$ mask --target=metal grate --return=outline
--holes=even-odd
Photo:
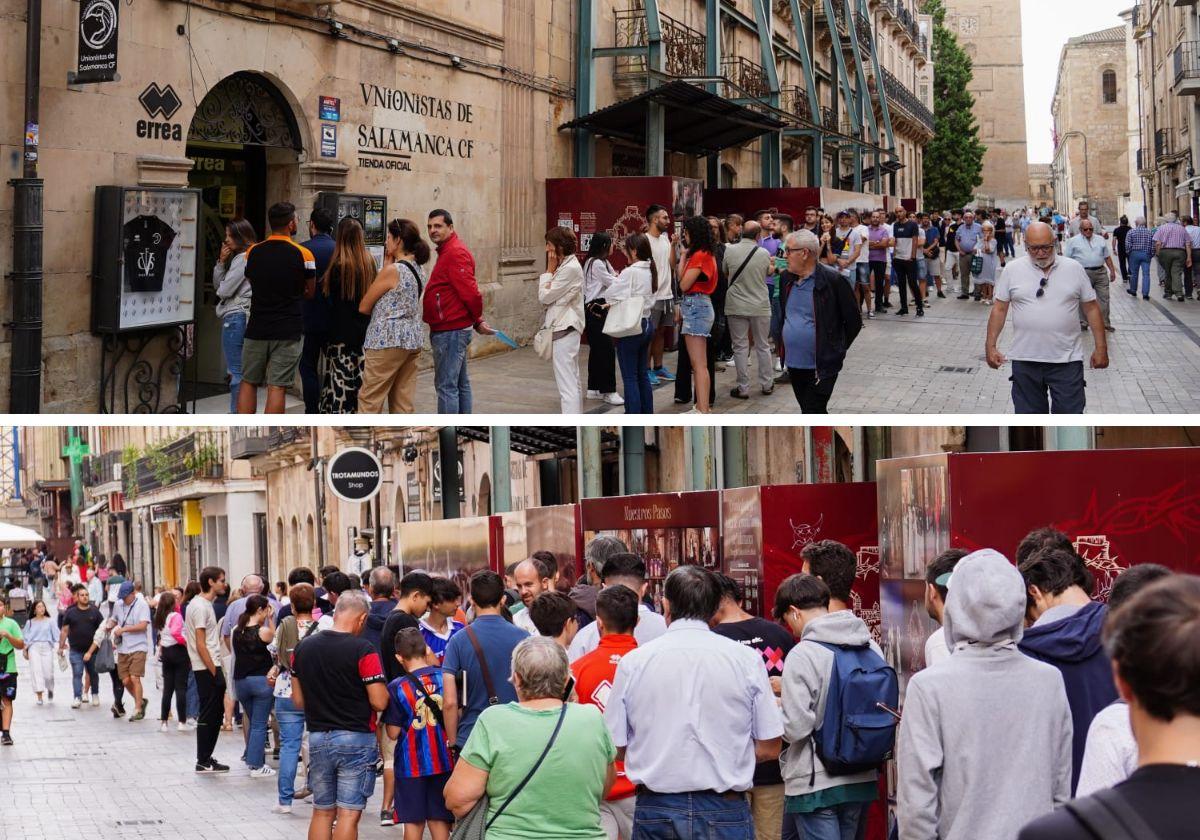
[[[950,366],[944,365],[940,367],[938,372],[942,372],[960,374],[970,374],[975,371],[975,367],[970,367]]]
[[[115,827],[145,826],[160,825],[165,822],[161,819],[147,819],[143,820],[119,820],[115,822]]]

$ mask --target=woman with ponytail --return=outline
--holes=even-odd
[[[616,339],[616,353],[620,365],[625,397],[625,412],[629,414],[649,414],[654,412],[653,397],[649,377],[649,353],[653,332],[649,317],[660,282],[649,238],[643,232],[627,236],[622,247],[630,263],[612,283],[607,290],[605,299],[610,305],[614,302],[640,296],[643,302],[641,333]]]

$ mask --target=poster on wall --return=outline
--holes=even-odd
[[[119,22],[119,0],[83,0],[79,4],[78,33],[78,59],[76,72],[68,74],[68,84],[84,84],[110,82],[117,79],[118,36]]]

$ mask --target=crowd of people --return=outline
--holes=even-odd
[[[698,566],[680,565],[665,579],[660,615],[647,600],[646,563],[613,536],[598,536],[585,547],[586,578],[573,583],[550,552],[540,552],[500,573],[478,570],[467,583],[386,566],[292,570],[280,598],[255,574],[230,593],[223,569],[204,568],[196,581],[146,597],[119,567],[79,551],[59,569],[108,570],[99,609],[84,582],[70,584],[71,604],[54,619],[39,598],[23,628],[11,618],[12,595],[0,600],[0,665],[4,744],[10,744],[18,652],[32,663],[70,648],[75,708],[98,703],[99,671],[115,669],[113,715],[124,714],[122,690],[134,699],[132,722],[143,719],[147,704],[140,682],[151,659],[162,671],[162,729],[175,699],[178,728],[195,731],[197,774],[228,772],[217,756],[221,732],[231,730],[230,694],[240,707],[242,760],[253,779],[276,779],[276,813],[312,797],[309,838],[354,838],[378,777],[383,776],[382,826],[403,825],[404,838],[471,836],[502,840],[544,837],[626,840],[697,836],[696,825],[722,840],[861,838],[881,813],[884,763],[895,760],[892,832],[901,840],[1036,840],[1185,837],[1194,829],[1200,772],[1200,579],[1151,564],[1133,566],[1114,579],[1106,605],[1095,599],[1094,577],[1064,533],[1041,527],[1016,546],[1014,563],[994,549],[944,551],[926,569],[925,607],[939,627],[926,641],[923,666],[909,677],[902,711],[894,652],[885,655],[851,605],[858,559],[846,545],[825,539],[802,549],[803,570],[783,580],[774,595],[773,621],[746,613],[738,581]],[[273,732],[278,772],[267,762]]]

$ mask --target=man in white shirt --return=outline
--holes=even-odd
[[[874,308],[872,296],[868,241],[869,233],[867,225],[863,224],[859,212],[851,208],[848,212],[851,228],[848,240],[849,253],[845,256],[845,262],[852,272],[851,277],[854,283],[855,295],[861,311],[865,303],[867,318],[874,318]]]
[[[942,625],[949,583],[954,568],[962,557],[966,556],[967,552],[960,549],[948,549],[936,557],[926,568],[925,606],[927,613],[939,626],[927,639],[924,647],[925,657],[925,667],[930,667],[948,658],[951,654]]]
[[[663,635],[667,629],[666,621],[642,601],[647,586],[645,562],[635,554],[624,552],[607,559],[600,574],[604,589],[614,586],[625,586],[637,594],[639,600],[638,619],[633,634],[639,645],[643,645]],[[571,663],[596,649],[600,641],[600,631],[596,622],[592,622],[578,631],[568,649],[568,656]]]
[[[200,701],[200,709],[196,731],[197,745],[197,758],[195,768],[196,773],[228,773],[229,767],[215,760],[212,755],[221,729],[226,684],[220,665],[219,627],[212,604],[215,599],[226,593],[227,587],[225,571],[217,567],[207,567],[201,570],[199,577],[201,592],[188,603],[185,613],[185,635],[189,657],[195,678]]]
[[[719,818],[732,824],[721,836],[733,840],[754,840],[753,824],[745,792],[752,787],[756,762],[776,760],[780,753],[783,731],[782,717],[758,651],[712,632],[709,625],[719,606],[720,588],[715,576],[698,566],[684,565],[672,571],[665,582],[663,603],[669,626],[666,634],[625,654],[618,665],[604,716],[628,779],[638,787],[634,824],[661,823],[664,835],[691,837],[695,827]]]
[[[1008,355],[1012,360],[1012,395],[1016,413],[1082,413],[1086,404],[1081,334],[1077,325],[1078,308],[1082,307],[1093,332],[1095,346],[1090,365],[1098,370],[1108,366],[1106,336],[1097,296],[1085,271],[1075,260],[1055,255],[1055,236],[1051,226],[1040,222],[1029,226],[1026,236],[1026,256],[1010,262],[997,283],[987,329],[985,352],[989,366],[997,370],[1008,360],[996,347],[1011,305],[1013,311],[1014,339]]]
[[[120,586],[117,603],[107,624],[116,647],[118,678],[134,698],[136,710],[129,718],[130,722],[143,721],[148,701],[143,695],[142,680],[145,674],[146,661],[150,646],[147,631],[151,618],[150,609],[145,599],[140,597],[133,582],[127,581]]]
[[[1103,237],[1096,235],[1096,224],[1091,218],[1082,220],[1079,233],[1068,240],[1063,247],[1063,255],[1077,261],[1083,266],[1096,293],[1106,331],[1111,332],[1115,330],[1110,321],[1109,296],[1111,283],[1115,281],[1116,271],[1109,244]],[[1086,323],[1081,309],[1080,314],[1080,328],[1086,330]]]
[[[660,380],[673,381],[676,377],[668,371],[663,360],[666,331],[674,327],[674,292],[671,226],[671,217],[666,207],[654,204],[647,209],[646,216],[648,227],[646,234],[649,239],[658,278],[658,287],[650,317],[653,336],[650,351],[649,377],[652,386],[656,386]]]
[[[549,591],[553,588],[553,578],[537,559],[531,557],[519,563],[514,571],[514,577],[519,595],[525,608],[513,616],[513,624],[531,635],[538,635],[538,631],[528,610],[535,599],[544,592]]]

